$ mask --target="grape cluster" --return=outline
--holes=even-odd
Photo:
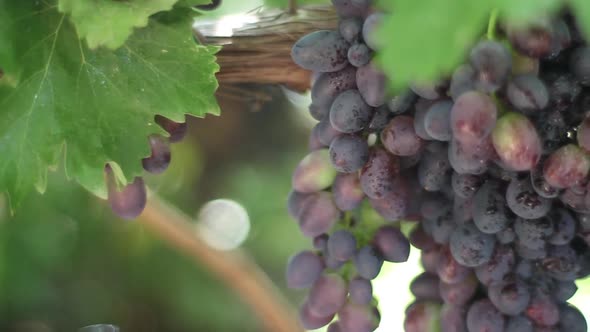
[[[122,218],[127,219],[134,219],[140,215],[145,207],[147,199],[146,187],[142,177],[137,177],[130,183],[119,190],[116,183],[114,172],[110,165],[106,165],[105,169],[108,192],[108,201],[113,212]],[[169,138],[158,134],[149,135],[148,140],[151,151],[151,155],[141,160],[145,172],[146,171],[153,174],[159,174],[165,171],[169,166],[171,159],[170,143],[175,143],[181,141],[185,136],[187,129],[186,123],[178,123],[160,115],[155,115],[155,122],[169,134]]]
[[[580,35],[570,14],[565,13],[551,19],[541,19],[527,27],[497,26],[494,38],[483,38],[470,49],[465,62],[449,76],[434,82],[415,82],[397,96],[387,94],[386,79],[371,59],[380,48],[372,33],[384,16],[370,6],[369,0],[331,0],[340,18],[338,31],[317,31],[301,38],[292,48],[292,58],[299,66],[316,73],[311,92],[310,114],[319,121],[312,131],[309,143],[310,152],[296,167],[292,180],[293,189],[288,199],[289,212],[305,236],[312,239],[314,248],[291,256],[286,270],[288,287],[310,289],[299,313],[304,328],[315,329],[329,324],[328,331],[367,332],[377,329],[380,318],[370,281],[378,275],[384,261],[401,262],[407,260],[411,245],[420,251],[424,272],[413,280],[410,289],[416,299],[407,309],[404,327],[407,332],[587,331],[586,320],[579,310],[567,303],[577,290],[575,281],[590,276],[590,71],[590,49]],[[407,238],[400,230],[401,220],[415,223]]]

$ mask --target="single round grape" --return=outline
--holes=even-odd
[[[474,225],[482,232],[489,234],[495,234],[506,228],[511,220],[506,207],[506,201],[502,187],[500,183],[495,181],[488,181],[480,188],[474,197],[473,214]]]
[[[555,279],[563,281],[568,281],[575,280],[580,269],[580,265],[578,263],[578,258],[576,253],[570,245],[562,245],[560,246],[551,246],[548,251],[547,257],[545,257],[541,263],[543,269],[547,274]]]
[[[330,123],[329,118],[325,118],[316,124],[313,131],[317,131],[318,140],[325,146],[329,147],[333,140],[337,137],[343,134],[343,133],[335,129]]]
[[[338,208],[343,211],[350,211],[359,207],[362,201],[365,196],[361,186],[359,176],[355,173],[346,174],[342,173],[336,177],[332,186],[332,191],[335,203]]]
[[[330,146],[329,153],[332,166],[339,172],[344,173],[352,173],[361,169],[369,159],[369,148],[366,140],[361,137],[353,135],[341,135],[333,140]]]
[[[306,303],[299,309],[299,319],[305,329],[309,329],[311,330],[320,328],[330,323],[333,319],[335,315],[320,316],[311,311],[308,303]]]
[[[368,3],[364,2],[363,3],[357,2],[353,0],[331,0],[333,6],[339,16],[343,18],[356,17],[364,17],[368,8]]]
[[[548,184],[556,188],[568,188],[576,185],[583,181],[587,176],[590,170],[590,160],[586,154],[579,148],[572,144],[564,146],[552,153],[545,161],[543,171],[544,177]]]
[[[350,301],[354,303],[360,305],[369,305],[373,298],[373,288],[371,283],[369,280],[357,277],[350,281],[349,286]]]
[[[439,302],[431,301],[416,301],[409,305],[405,312],[406,316],[404,322],[404,332],[415,332],[434,331],[438,330],[440,316],[441,306]]]
[[[452,184],[453,190],[456,195],[461,198],[467,199],[473,197],[482,185],[484,181],[482,177],[476,175],[468,174],[460,174],[455,172],[452,176]]]
[[[451,168],[447,156],[445,146],[443,146],[442,150],[434,151],[425,151],[423,157],[418,166],[418,178],[421,185],[426,191],[439,191],[442,187],[450,184]]]
[[[188,126],[186,122],[180,123],[175,122],[165,117],[160,115],[156,115],[154,119],[156,123],[164,129],[170,135],[168,139],[170,143],[174,143],[179,142],[186,136]]]
[[[527,318],[525,316],[519,315],[508,318],[506,327],[505,332],[534,332],[534,326],[532,322]]]
[[[376,12],[367,17],[364,22],[362,32],[363,38],[365,42],[371,49],[376,50],[379,48],[378,39],[375,34],[375,30],[379,27],[384,18],[384,14]]]
[[[544,217],[539,219],[533,220],[521,218],[517,218],[514,224],[514,228],[520,243],[525,246],[531,249],[539,249],[545,246],[547,239],[553,234],[553,224],[551,219],[547,217]]]
[[[475,271],[477,278],[481,283],[487,286],[502,281],[508,274],[512,272],[516,264],[516,259],[514,251],[510,246],[504,246],[497,246],[493,256],[489,262],[476,268]]]
[[[490,97],[480,92],[470,91],[462,94],[457,98],[451,110],[451,117],[450,119],[452,132],[455,139],[464,144],[473,144],[481,141],[492,132],[496,123],[497,113],[496,105]]]
[[[539,325],[548,326],[556,325],[559,321],[559,310],[557,306],[552,299],[548,295],[541,292],[542,291],[536,291],[532,296],[528,307],[526,308],[525,313],[528,318],[535,323]]]
[[[576,221],[572,215],[567,209],[560,208],[550,210],[549,216],[553,221],[554,230],[552,235],[548,238],[548,242],[554,245],[562,245],[569,244],[574,238],[576,234]]]
[[[358,275],[366,279],[371,280],[375,278],[379,273],[383,264],[383,260],[378,254],[374,248],[370,246],[364,246],[358,250],[354,257],[353,261],[357,271]]]
[[[544,178],[543,173],[544,160],[542,160],[530,171],[531,184],[536,193],[540,196],[548,199],[552,199],[558,197],[560,193],[558,189],[550,185]]]
[[[501,43],[496,41],[486,40],[481,41],[472,48],[470,55],[470,62],[476,73],[476,77],[475,86],[482,91],[489,93],[495,92],[503,85],[511,71],[512,61],[512,57],[509,50]]]
[[[384,146],[387,150],[395,155],[402,156],[409,156],[414,155],[419,152],[423,145],[423,142],[421,138],[417,136],[414,130],[414,121],[412,117],[404,115],[400,115],[393,118],[381,133],[381,140]]]
[[[292,185],[295,190],[301,193],[310,193],[319,191],[329,187],[332,183],[336,175],[336,172],[333,168],[330,159],[330,154],[328,150],[323,149],[321,150],[317,150],[312,152],[302,159],[294,171],[292,178]]]
[[[421,250],[429,250],[433,249],[437,247],[437,243],[425,232],[420,224],[417,224],[413,229],[409,235],[408,239],[411,245]]]
[[[546,22],[538,22],[537,24],[531,25],[525,28],[519,27],[510,27],[508,30],[508,37],[513,47],[519,52],[530,57],[537,58],[541,58],[551,54],[552,48],[553,31],[551,25]]]
[[[124,186],[120,192],[114,183],[114,179],[110,180],[111,184],[107,186],[108,188],[108,201],[111,208],[114,213],[121,218],[131,220],[137,218],[143,211],[146,205],[147,199],[146,187],[142,177],[135,177],[133,181]],[[112,172],[109,167],[107,170],[107,177],[113,177]]]
[[[525,75],[520,75],[515,77],[508,83],[507,94],[510,103],[519,110],[526,112],[530,112],[544,109],[548,105],[549,99],[549,93],[543,82],[536,76],[531,74],[530,74]]]
[[[324,265],[320,257],[310,251],[302,251],[292,256],[288,261],[286,273],[287,287],[294,289],[308,288],[311,287],[320,276],[324,269]]]
[[[154,174],[159,174],[165,171],[168,167],[170,163],[171,159],[170,145],[166,138],[159,135],[150,135],[148,139],[150,146],[151,150],[151,154],[149,157],[142,159],[142,164],[144,169],[148,172]]]
[[[464,282],[471,274],[471,269],[468,268],[458,263],[453,256],[450,250],[446,245],[440,249],[440,252],[438,265],[436,268],[436,273],[439,277],[442,282],[450,284],[458,284]]]
[[[348,65],[347,56],[347,51],[350,45],[347,41],[340,36],[338,32],[329,30],[316,31],[304,36],[294,44],[291,52],[291,56],[294,62],[301,67],[307,70],[319,72],[335,72],[344,68]]]
[[[488,297],[498,310],[504,314],[513,316],[522,313],[528,306],[530,299],[530,294],[528,290],[528,286],[524,281],[517,279],[512,280],[508,280],[493,284],[488,289]]]
[[[349,63],[356,67],[361,67],[366,65],[370,62],[371,58],[371,52],[369,48],[363,43],[355,43],[349,48],[347,56]]]
[[[399,174],[400,170],[399,159],[382,148],[375,147],[370,150],[369,159],[361,171],[360,181],[364,193],[370,198],[379,199],[390,193],[394,190],[393,185],[394,180]]]
[[[441,297],[446,304],[450,304],[456,306],[465,306],[474,296],[478,288],[479,284],[477,280],[473,274],[470,274],[461,282],[451,284],[441,281],[439,284],[439,290]]]
[[[369,132],[374,133],[378,133],[382,131],[392,119],[394,115],[391,113],[386,105],[382,105],[376,109],[370,122],[368,126]]]
[[[390,222],[398,221],[407,216],[409,201],[409,197],[407,185],[403,178],[397,178],[393,180],[391,187],[392,191],[379,198],[369,198],[370,206],[386,221],[392,221]]]
[[[349,302],[339,311],[339,321],[343,331],[373,332],[377,327],[377,320],[374,312],[370,306],[366,305],[359,305]]]
[[[435,100],[440,98],[446,88],[446,86],[441,82],[415,82],[410,84],[410,89],[416,94],[420,97],[431,100]]]
[[[508,227],[503,230],[497,233],[496,232],[496,237],[499,243],[504,244],[509,244],[513,243],[516,239],[516,234],[513,228],[512,227]]]
[[[351,43],[355,42],[359,39],[362,29],[363,22],[360,18],[356,17],[352,17],[350,18],[346,18],[341,20],[339,24],[339,32],[342,37],[347,41]]]
[[[454,171],[460,174],[467,174],[480,175],[486,172],[489,165],[489,161],[494,155],[494,148],[489,137],[478,143],[462,143],[454,139],[450,143],[448,149],[448,159]]]
[[[545,216],[550,210],[552,206],[552,201],[537,194],[533,188],[531,183],[527,177],[523,179],[513,179],[508,186],[506,192],[506,201],[511,210],[517,215],[523,218],[530,219],[536,219]]]
[[[556,281],[551,290],[551,295],[554,300],[561,303],[564,303],[574,296],[578,289],[577,284],[573,281]]]
[[[360,93],[367,104],[373,107],[378,107],[385,104],[386,86],[386,77],[381,71],[377,69],[376,65],[371,62],[370,63],[357,69],[356,78],[357,86]]]
[[[437,301],[441,300],[439,289],[439,279],[436,275],[428,273],[422,273],[413,279],[410,285],[410,290],[417,300],[430,300]]]
[[[540,160],[542,150],[540,138],[535,128],[528,118],[523,115],[516,113],[506,113],[498,121],[492,133],[492,139],[495,150],[503,163],[512,170],[519,171],[527,171],[533,168]]]
[[[452,133],[450,121],[450,113],[453,106],[452,102],[448,100],[443,100],[434,103],[426,112],[424,119],[424,127],[427,134],[435,140],[444,141],[450,141],[452,137]]]
[[[463,93],[471,91],[476,90],[475,86],[476,74],[475,70],[468,64],[463,64],[455,69],[452,76],[448,93],[452,98],[453,100],[457,100]]]
[[[560,315],[559,327],[560,331],[575,332],[584,332],[588,330],[588,326],[586,320],[584,316],[578,309],[573,306],[567,304],[559,306],[559,317]]]
[[[493,254],[495,245],[495,239],[493,236],[481,232],[473,225],[468,224],[456,228],[450,238],[450,247],[453,257],[461,264],[468,267],[476,267],[487,263],[491,258]]]
[[[302,207],[306,199],[312,195],[308,194],[300,193],[299,192],[292,190],[289,194],[287,200],[288,213],[292,218],[297,219],[298,217]]]
[[[522,258],[528,260],[538,260],[546,258],[547,254],[547,249],[545,245],[539,248],[531,248],[527,246],[520,241],[517,241],[515,247],[517,254]]]
[[[343,133],[353,133],[363,130],[369,123],[372,116],[372,108],[364,102],[360,94],[357,90],[347,90],[338,95],[331,106],[330,113],[330,122],[334,128]]]
[[[465,308],[445,303],[442,307],[440,314],[440,332],[467,332],[467,328],[465,319],[466,317],[466,310]]]
[[[348,290],[345,280],[340,276],[336,274],[324,274],[314,283],[309,293],[309,296],[307,301],[310,312],[321,317],[326,317],[335,314],[345,304]]]
[[[504,316],[500,313],[488,299],[483,299],[475,302],[469,308],[467,315],[467,326],[469,331],[504,332],[505,319]]]
[[[341,93],[348,90],[356,89],[356,68],[352,66],[348,66],[343,69],[336,72],[325,73],[321,73],[315,81],[312,87],[311,92],[312,103],[318,110],[316,119],[320,120],[327,115],[335,98]]]
[[[333,257],[341,261],[346,261],[352,258],[356,251],[357,242],[355,236],[347,230],[338,230],[331,235],[328,240],[327,246],[328,250]]]
[[[398,228],[391,226],[382,226],[374,234],[372,242],[375,248],[380,254],[383,259],[390,262],[404,262],[408,259],[410,251],[410,245],[408,240]]]
[[[434,104],[434,101],[423,99],[419,99],[415,104],[414,121],[414,129],[417,135],[421,138],[425,140],[432,140],[433,138],[427,133],[426,129],[426,125],[425,118],[429,108]]]
[[[342,213],[337,208],[330,193],[325,192],[314,193],[309,199],[306,199],[301,208],[298,220],[300,228],[304,236],[311,238],[327,233],[341,217]]]
[[[395,114],[401,114],[406,112],[411,109],[411,108],[416,101],[417,97],[409,88],[403,92],[389,100],[387,103],[387,105],[390,111]]]

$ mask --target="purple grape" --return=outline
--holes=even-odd
[[[364,246],[358,250],[353,259],[354,265],[359,276],[366,279],[371,280],[375,278],[379,273],[383,264],[383,260],[378,254],[374,248],[370,246]]]
[[[470,62],[476,73],[476,80],[475,85],[478,89],[489,93],[497,91],[503,85],[511,71],[512,59],[510,52],[502,43],[494,41],[487,40],[481,41],[472,48],[470,56]]]
[[[424,153],[423,157],[418,166],[418,178],[421,186],[427,191],[438,191],[442,189],[442,187],[450,184],[451,168],[447,156],[448,155],[444,144],[441,149],[430,151],[427,149]],[[428,145],[432,147],[434,145],[430,144]]]
[[[557,324],[559,321],[559,310],[557,306],[549,296],[537,290],[532,296],[528,307],[526,308],[525,313],[528,318],[536,324],[544,326],[551,326]]]
[[[187,128],[187,122],[179,123],[175,122],[165,117],[160,115],[156,115],[154,119],[156,123],[166,131],[170,135],[168,139],[170,143],[175,143],[180,141],[186,136]]]
[[[354,303],[360,305],[369,305],[373,298],[373,290],[372,285],[370,281],[362,278],[357,277],[351,280],[349,284],[349,288],[350,300]]]
[[[506,327],[505,332],[534,332],[534,327],[532,322],[527,318],[525,316],[519,315],[520,316],[515,316],[508,318]]]
[[[475,272],[478,279],[481,283],[487,286],[502,281],[514,269],[516,261],[514,252],[512,248],[508,246],[497,246],[493,256],[492,257],[489,262],[476,268]]]
[[[461,282],[452,284],[446,283],[442,281],[439,284],[439,291],[442,299],[444,300],[445,304],[450,304],[456,306],[465,306],[474,296],[477,290],[478,286],[478,282],[474,275],[470,274],[466,279]]]
[[[554,300],[561,303],[564,303],[574,296],[578,289],[574,281],[557,281],[554,285],[551,290],[551,295]]]
[[[309,293],[309,296],[307,302],[310,312],[320,317],[326,317],[335,314],[345,304],[348,291],[346,283],[339,275],[333,274],[324,274],[314,283]]]
[[[577,132],[577,137],[578,145],[587,152],[590,152],[590,117],[584,119],[582,123],[579,126]]]
[[[297,219],[299,216],[299,214],[304,203],[307,198],[311,196],[310,194],[305,194],[297,192],[293,190],[289,193],[287,200],[288,213],[292,218]]]
[[[348,174],[340,173],[336,177],[332,186],[332,191],[335,203],[338,208],[343,211],[350,211],[359,207],[365,195],[361,187],[359,176],[355,173]]]
[[[514,228],[520,243],[525,246],[531,249],[539,249],[545,246],[547,239],[553,234],[553,223],[551,219],[547,217],[544,217],[539,219],[533,220],[517,218],[514,224]]]
[[[510,103],[520,111],[530,112],[544,109],[548,104],[549,100],[549,93],[545,85],[537,76],[530,74],[520,75],[515,77],[508,83],[507,94]]]
[[[580,269],[578,262],[578,258],[575,251],[568,245],[564,245],[560,246],[552,246],[549,248],[547,257],[540,263],[547,274],[555,279],[562,281],[568,281],[575,280]]]
[[[544,259],[547,255],[547,250],[545,246],[538,248],[531,248],[522,243],[523,242],[518,241],[516,244],[515,248],[517,253],[521,258],[529,260],[537,260]]]
[[[466,310],[462,307],[451,305],[446,303],[441,307],[440,318],[440,332],[468,332],[465,319],[466,317]]]
[[[313,238],[312,242],[315,249],[318,250],[322,253],[327,253],[327,244],[329,237],[330,236],[326,234],[322,234]]]
[[[369,198],[370,204],[377,213],[387,221],[398,221],[407,216],[409,201],[409,197],[407,185],[403,178],[395,178],[391,185],[392,192],[386,194],[381,198],[376,199],[372,198]]]
[[[371,149],[368,162],[365,165],[361,171],[360,181],[362,189],[367,196],[374,199],[380,199],[391,193],[394,189],[393,183],[395,178],[399,175],[400,170],[399,159],[382,148],[376,147]]]
[[[343,133],[333,128],[330,122],[328,117],[315,124],[317,125],[313,128],[317,131],[318,140],[325,146],[329,147],[333,140],[339,136]]]
[[[523,218],[530,219],[537,219],[547,215],[552,206],[552,201],[537,194],[534,190],[531,183],[527,177],[523,179],[513,179],[508,186],[506,192],[506,201],[511,210],[517,215]]]
[[[317,150],[312,152],[302,159],[294,171],[292,178],[292,187],[297,191],[301,193],[310,193],[317,192],[326,188],[330,187],[336,175],[336,172],[333,168],[330,159],[330,154],[328,150],[323,149],[321,150]]]
[[[327,30],[316,31],[304,36],[295,43],[291,52],[291,56],[294,62],[299,66],[307,70],[319,72],[335,72],[343,69],[348,65],[347,56],[347,51],[350,45],[347,41],[340,36],[338,32]]]
[[[467,326],[469,331],[504,332],[505,318],[494,306],[488,299],[483,299],[473,303],[470,307],[467,313]]]
[[[375,31],[384,19],[385,15],[381,13],[375,12],[367,17],[363,25],[362,34],[365,42],[371,49],[376,50],[379,48],[378,39],[375,35]]]
[[[532,169],[540,160],[542,150],[540,138],[535,128],[528,118],[523,115],[516,113],[506,113],[498,121],[492,133],[492,139],[494,147],[501,161],[509,168],[516,171],[527,171]]]
[[[426,234],[421,225],[416,225],[412,231],[409,236],[409,242],[415,247],[421,250],[431,250],[437,246],[436,242],[427,234]]]
[[[347,56],[349,63],[356,67],[361,67],[366,65],[370,62],[371,58],[371,52],[369,48],[363,43],[355,43],[349,48]]]
[[[423,146],[423,142],[421,138],[417,136],[413,126],[414,121],[412,117],[403,115],[400,115],[393,118],[381,133],[381,141],[386,149],[393,154],[399,156],[409,156],[417,154]]]
[[[308,199],[307,198],[301,208],[298,219],[300,228],[304,236],[311,238],[327,233],[340,219],[342,214],[337,208],[330,193],[326,192],[320,192],[313,195]]]
[[[586,193],[577,193],[573,188],[568,188],[559,197],[562,203],[566,205],[570,209],[574,211],[579,213],[583,213],[587,214],[590,213],[590,207],[587,202],[586,197]]]
[[[292,289],[310,288],[320,276],[324,269],[324,265],[320,257],[310,251],[303,251],[291,256],[288,262],[286,273],[287,286]]]
[[[356,246],[357,244],[356,239],[353,234],[346,230],[338,230],[329,237],[327,245],[328,251],[332,256],[338,260],[342,261],[346,261],[352,258],[356,251]]]
[[[449,284],[457,284],[462,282],[471,275],[471,269],[468,268],[458,263],[453,256],[450,250],[446,245],[440,249],[440,253],[438,257],[438,263],[436,267],[436,272],[442,282]]]
[[[452,100],[457,100],[463,93],[471,91],[476,90],[475,86],[476,74],[475,70],[468,64],[463,64],[455,69],[452,76],[449,91],[449,95],[454,99]]]
[[[548,238],[548,242],[554,245],[564,245],[570,243],[574,239],[576,232],[576,221],[569,211],[565,209],[559,208],[551,211],[549,216],[553,221],[554,230],[552,235]]]
[[[320,140],[320,128],[318,123],[316,126],[314,126],[310,134],[308,142],[308,150],[310,151],[314,151],[326,148],[327,146],[323,144]]]
[[[358,40],[361,35],[363,22],[360,18],[356,17],[346,18],[341,20],[339,24],[339,32],[342,37],[347,41],[351,43],[358,41]]]
[[[342,329],[340,322],[336,321],[328,325],[327,332],[343,332]]]
[[[364,102],[360,94],[357,90],[347,90],[338,95],[333,102],[330,111],[330,124],[337,130],[344,133],[355,133],[365,128],[369,123],[372,117],[372,108]]]
[[[506,228],[511,220],[509,215],[503,190],[501,184],[495,181],[488,181],[479,189],[474,197],[473,214],[473,220],[476,227],[481,231],[488,234],[494,234],[499,232]]]
[[[576,77],[581,84],[586,86],[590,86],[590,47],[581,47],[575,50],[572,54],[570,60],[570,70]]]
[[[382,131],[387,125],[391,120],[393,118],[393,114],[389,110],[387,106],[383,105],[376,109],[370,122],[368,126],[369,132],[373,133],[377,133]]]
[[[140,177],[135,177],[133,181],[124,186],[121,191],[118,190],[115,183],[114,176],[111,169],[107,166],[108,201],[111,208],[114,213],[121,218],[131,220],[137,218],[143,211],[146,205],[147,199],[146,187],[142,178]]]
[[[422,273],[413,279],[410,285],[410,290],[417,300],[427,300],[440,301],[441,299],[439,291],[439,279],[436,275],[428,273]]]
[[[564,146],[552,153],[545,161],[543,171],[544,177],[548,184],[556,188],[566,188],[574,186],[582,182],[587,176],[590,170],[590,161],[584,152],[575,145],[571,144]]]
[[[439,248],[433,248],[433,249],[421,252],[421,264],[425,271],[428,272],[433,273],[437,273],[437,269],[439,262],[439,260],[441,255],[440,250],[437,249]]]
[[[142,159],[142,164],[144,169],[148,172],[154,174],[159,174],[165,171],[168,167],[170,163],[171,158],[170,146],[167,140],[163,137],[159,135],[150,135],[148,138],[151,150],[151,154],[149,157]]]
[[[338,15],[343,18],[356,17],[364,17],[366,12],[368,8],[368,4],[363,2],[362,4],[358,3],[353,0],[331,0],[332,4],[334,7]]]
[[[494,155],[494,149],[489,137],[474,145],[470,143],[469,144],[465,144],[453,139],[449,145],[448,152],[448,159],[454,171],[460,174],[470,174],[479,175],[485,173],[488,168],[489,161]]]
[[[406,316],[404,322],[404,332],[417,332],[434,331],[438,330],[441,306],[439,303],[431,301],[416,301],[409,305],[405,312]]]
[[[312,103],[318,110],[319,116],[314,118],[321,121],[329,112],[334,99],[342,92],[352,89],[356,89],[356,68],[352,66],[348,66],[338,72],[324,73],[320,74],[314,83],[311,92]]]
[[[391,99],[387,102],[387,106],[393,114],[401,114],[406,112],[411,109],[411,108],[416,101],[417,97],[412,91],[408,89],[400,94]]]
[[[341,327],[343,331],[373,332],[378,327],[377,319],[374,312],[370,306],[362,305],[357,305],[349,302],[342,308],[338,314]]]
[[[443,100],[435,103],[427,110],[424,119],[424,127],[427,134],[435,140],[444,141],[450,141],[452,137],[452,133],[450,121],[450,113],[453,106],[452,102],[448,100]]]
[[[386,85],[386,78],[384,74],[377,69],[376,65],[372,62],[362,67],[358,68],[356,75],[357,86],[360,93],[367,104],[373,107],[378,107],[385,104]]]
[[[480,232],[474,225],[464,225],[455,229],[450,238],[450,247],[453,257],[462,265],[468,267],[476,267],[487,263],[491,258],[493,254],[495,245],[495,238],[491,235]]]
[[[404,262],[408,260],[410,249],[410,245],[408,240],[398,228],[386,225],[379,228],[374,234],[372,242],[375,248],[383,259],[390,262]]]
[[[518,279],[508,280],[493,284],[488,289],[488,296],[491,301],[499,311],[505,314],[513,316],[522,313],[527,307],[531,297],[526,283]]]
[[[516,239],[516,234],[513,228],[512,227],[508,227],[503,230],[497,233],[496,232],[496,237],[499,243],[502,244],[509,244],[513,243]]]
[[[552,22],[553,34],[552,40],[551,53],[548,57],[549,59],[553,59],[558,57],[561,51],[571,46],[572,41],[572,37],[570,33],[569,28],[565,22],[565,21],[560,19]]]
[[[569,73],[556,73],[555,77],[551,77],[545,80],[550,96],[550,105],[558,111],[564,111],[574,104],[582,89],[576,79]]]
[[[452,187],[455,194],[459,197],[465,199],[472,198],[476,193],[482,185],[484,181],[480,176],[469,174],[460,174],[455,172],[452,176]]]
[[[568,304],[559,306],[559,314],[560,318],[559,325],[559,330],[565,332],[584,332],[588,331],[588,326],[585,318],[583,314],[576,308]]]
[[[335,315],[321,316],[317,315],[310,310],[309,305],[305,304],[300,308],[299,317],[300,321],[305,329],[317,329],[322,327],[326,325],[332,321]]]
[[[344,173],[352,173],[361,169],[369,159],[369,148],[366,140],[361,137],[347,134],[336,137],[332,142],[330,146],[329,153],[332,166],[339,172]]]
[[[422,222],[425,228],[430,230],[430,233],[435,242],[439,244],[448,244],[449,238],[456,226],[452,210],[448,210],[446,214],[441,215],[435,219],[423,219]]]
[[[425,140],[430,140],[434,139],[427,133],[425,126],[426,125],[425,118],[426,114],[429,109],[435,102],[430,100],[420,98],[415,104],[414,121],[414,129],[417,135],[421,138]]]
[[[519,52],[527,56],[535,58],[541,58],[550,55],[552,50],[552,44],[553,34],[552,27],[546,22],[529,26],[525,28],[517,27],[519,28],[508,28],[508,37],[513,47]]]
[[[535,192],[540,196],[549,199],[555,198],[559,196],[559,190],[548,184],[543,175],[543,170],[544,160],[542,160],[531,170],[530,174],[531,179],[531,183]]]
[[[534,267],[532,262],[530,260],[524,259],[521,258],[517,265],[516,264],[515,272],[517,276],[524,279],[528,279],[532,277],[534,271]]]
[[[492,132],[496,123],[497,111],[496,107],[492,99],[488,96],[482,93],[474,91],[470,91],[463,94],[456,99],[451,111],[451,128],[455,139],[464,144],[476,144],[480,142]]]

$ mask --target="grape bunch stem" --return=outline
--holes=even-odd
[[[490,40],[495,40],[496,38],[496,29],[498,17],[499,12],[497,8],[491,11],[490,17],[488,23],[487,34],[487,38]]]
[[[195,263],[205,267],[215,276],[236,292],[258,317],[261,323],[265,325],[267,331],[280,332],[300,332],[304,330],[296,319],[297,315],[292,310],[268,277],[247,254],[238,250],[227,252],[215,250],[202,241],[196,234],[191,224],[191,219],[176,208],[171,206],[159,197],[152,193],[142,214],[137,220],[155,236],[180,253],[192,258]]]

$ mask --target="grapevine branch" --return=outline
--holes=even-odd
[[[299,332],[303,330],[295,318],[296,316],[269,279],[246,254],[238,251],[224,252],[213,249],[207,245],[197,237],[188,217],[176,209],[170,206],[156,195],[152,195],[148,201],[145,210],[139,218],[139,222],[156,236],[178,251],[190,257],[196,262],[203,265],[217,277],[236,292],[253,310],[268,331],[277,332]]]

